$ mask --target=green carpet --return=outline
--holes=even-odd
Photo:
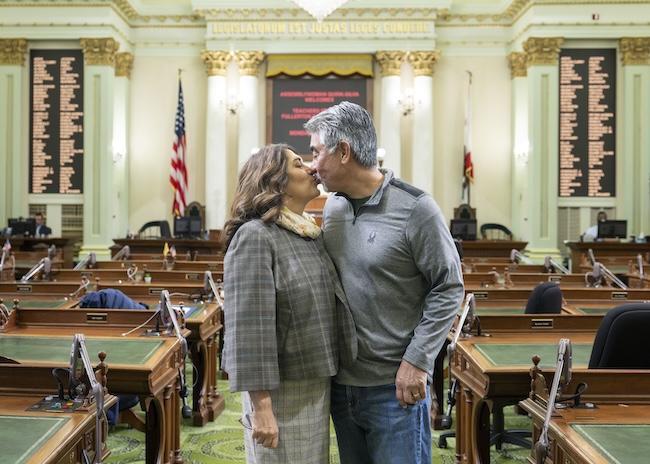
[[[226,409],[215,421],[203,427],[193,427],[187,419],[181,429],[181,446],[183,459],[186,464],[245,464],[245,454],[243,440],[243,429],[237,420],[241,415],[240,393],[230,394],[227,388],[227,382],[219,380],[219,390],[225,395]],[[106,462],[123,464],[130,463],[144,463],[144,434],[120,425],[109,433],[108,446],[112,453]],[[530,451],[509,445],[505,445],[501,453],[492,448],[491,455],[491,462],[497,464],[525,463]],[[455,442],[453,438],[448,441],[448,449],[437,449],[439,431],[433,431],[433,463],[454,464],[454,451]],[[530,420],[524,416],[515,416],[511,408],[506,408],[506,428],[530,428]],[[338,453],[333,426],[331,426],[331,439],[330,464],[339,464]]]

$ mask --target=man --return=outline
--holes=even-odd
[[[463,285],[458,255],[441,211],[431,196],[396,178],[390,170],[379,171],[376,160],[376,133],[369,113],[359,105],[343,102],[311,118],[304,126],[311,136],[311,149],[314,159],[312,169],[327,190],[339,192],[329,198],[324,208],[323,223],[325,245],[338,270],[356,323],[359,346],[356,362],[342,362],[332,385],[332,412],[342,464],[431,463],[431,434],[429,420],[430,397],[427,384],[435,360],[463,299]]]
[[[608,220],[607,215],[605,211],[599,211],[597,215],[597,219],[596,224],[589,227],[584,233],[582,237],[584,241],[594,241],[598,236],[598,223]]]
[[[38,211],[35,215],[35,224],[36,222],[35,235],[36,237],[49,236],[52,232],[51,228],[45,225],[45,219],[43,214]]]

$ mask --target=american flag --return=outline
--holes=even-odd
[[[474,169],[472,159],[471,121],[472,116],[471,95],[472,73],[467,71],[469,78],[464,127],[463,167],[462,200],[463,201],[470,204],[470,186],[474,181]]]
[[[171,163],[170,182],[174,191],[174,198],[172,211],[175,216],[183,216],[187,204],[188,182],[188,178],[186,162],[186,144],[185,123],[183,95],[181,82],[179,77],[178,98],[178,102],[175,123],[175,133]]]

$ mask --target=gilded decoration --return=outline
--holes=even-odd
[[[24,65],[25,56],[27,51],[27,39],[0,39],[0,65]]]
[[[205,50],[201,53],[201,57],[206,67],[207,76],[226,76],[228,65],[232,57],[232,54],[226,51],[213,51]]]
[[[407,59],[413,68],[414,74],[416,76],[432,76],[434,73],[434,67],[440,56],[440,51],[417,51],[407,53]]]
[[[115,54],[115,75],[118,77],[125,77],[129,78],[132,69],[134,57],[131,53],[127,52],[123,52]]]
[[[523,46],[526,56],[526,60],[527,66],[540,65],[557,65],[559,57],[560,49],[564,39],[560,37],[549,37],[547,38],[530,38],[524,42]]]
[[[405,59],[406,53],[402,51],[376,51],[375,58],[380,67],[380,73],[382,77],[393,76],[399,76],[401,65]]]
[[[650,37],[636,37],[634,38],[620,38],[619,46],[622,56],[622,65],[650,65]]]
[[[238,64],[239,70],[241,75],[253,76],[257,76],[259,71],[260,66],[264,60],[265,56],[264,52],[258,51],[240,51],[236,53],[236,59]]]
[[[511,78],[523,77],[527,77],[527,56],[525,52],[512,52],[507,56],[509,63],[511,71]]]
[[[113,38],[99,38],[95,39],[81,39],[81,45],[83,49],[85,62],[86,65],[103,65],[114,66],[116,53],[119,48],[119,44]]]
[[[368,54],[273,54],[268,56],[267,63],[266,77],[274,77],[279,75],[298,76],[308,75],[321,77],[333,74],[340,76],[344,76],[359,75],[367,77],[373,77],[373,66],[372,55]]]

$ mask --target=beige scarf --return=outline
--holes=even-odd
[[[316,223],[313,217],[307,213],[304,212],[300,215],[292,211],[284,205],[280,211],[280,215],[276,221],[278,225],[303,237],[307,237],[314,239],[320,235],[321,231],[320,227]]]

